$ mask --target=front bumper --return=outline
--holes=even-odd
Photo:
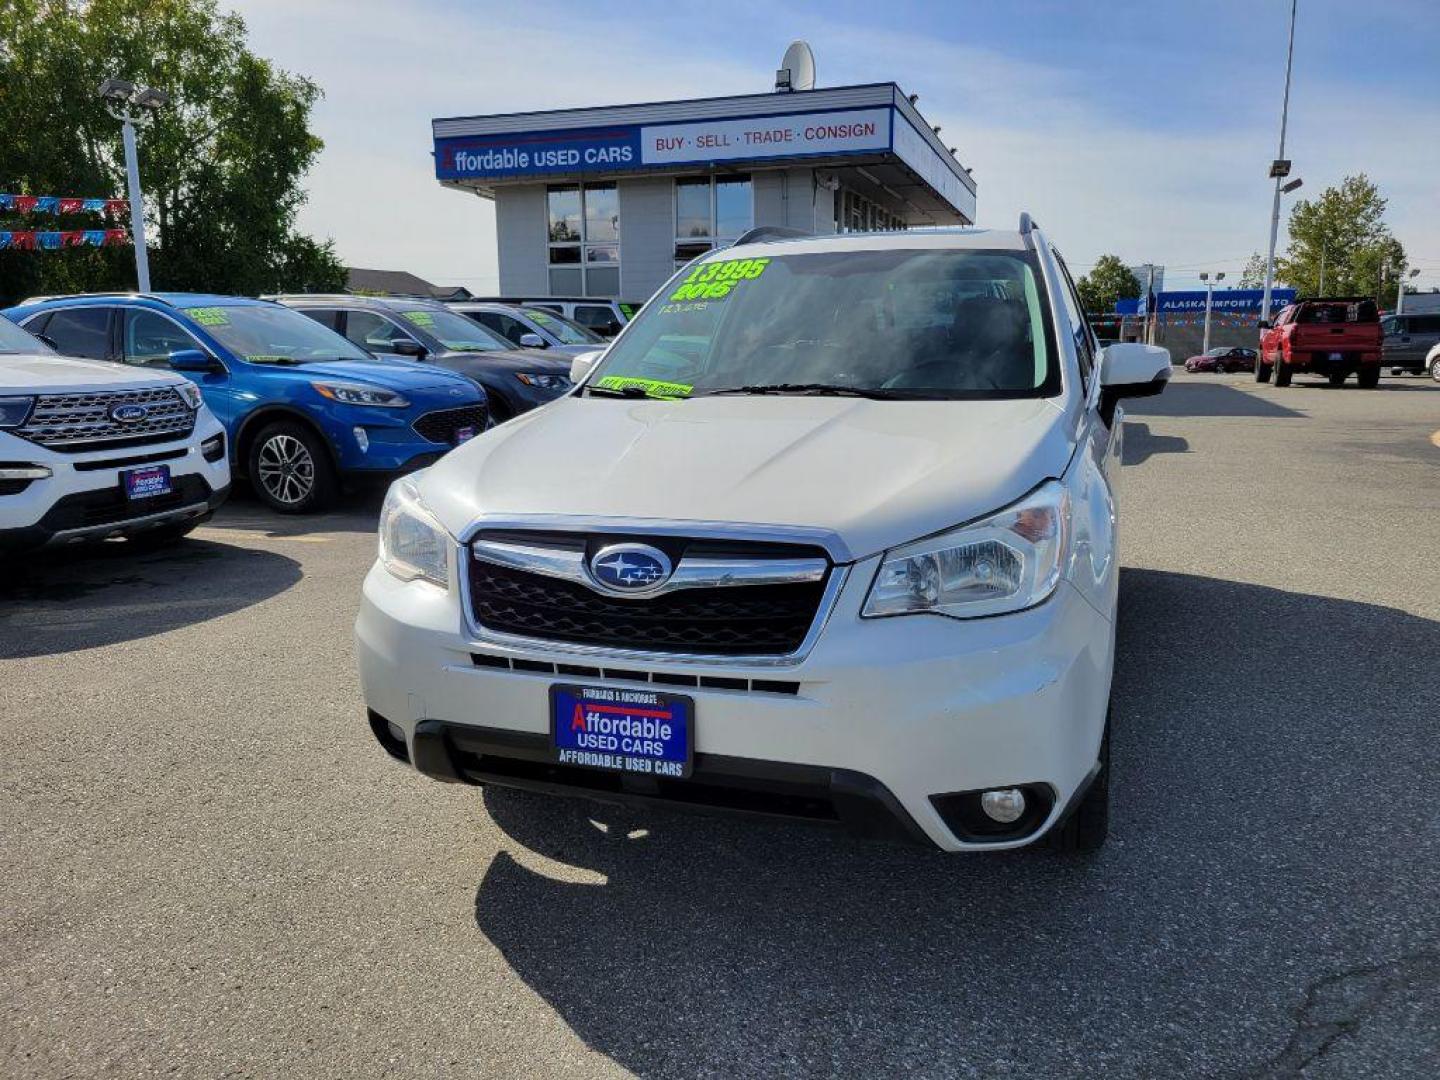
[[[17,551],[139,535],[152,530],[207,519],[229,494],[231,476],[222,427],[207,410],[198,419],[193,433],[183,440],[123,449],[65,455],[0,431],[0,461],[43,466],[51,473],[0,495],[0,550]],[[169,467],[173,494],[130,501],[123,495],[121,474],[128,469],[162,464]],[[217,461],[207,461],[201,447],[217,438],[221,448]]]
[[[377,564],[367,577],[355,634],[366,706],[403,735],[403,756],[436,777],[568,791],[583,795],[686,803],[684,784],[701,784],[701,765],[713,766],[712,777],[792,772],[801,796],[861,786],[893,809],[899,832],[912,833],[945,850],[1015,847],[1033,841],[1054,826],[1094,773],[1105,721],[1114,646],[1114,625],[1067,582],[1042,606],[1011,615],[969,620],[922,616],[861,620],[858,613],[879,560],[856,565],[812,651],[792,666],[703,665],[580,658],[562,648],[500,646],[472,640],[464,629],[456,586],[447,592],[421,581],[402,583]],[[577,664],[603,669],[606,683],[668,682],[667,689],[694,697],[697,776],[663,791],[576,776],[548,764],[549,686],[556,681],[575,681]],[[951,831],[932,796],[1027,784],[1051,794],[1049,811],[1033,832],[1014,840],[972,842]],[[694,678],[700,685],[677,687],[672,680]]]

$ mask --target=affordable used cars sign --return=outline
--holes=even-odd
[[[890,149],[893,110],[886,108],[867,109],[677,123],[445,138],[435,140],[435,164],[437,179],[493,179],[544,174],[618,171],[648,165],[696,164],[724,160],[747,160],[823,154],[876,152]]]

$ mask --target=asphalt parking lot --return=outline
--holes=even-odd
[[[1440,482],[1440,385],[1387,375],[1378,391],[1333,390],[1305,378],[1283,391],[1237,376],[1179,375],[1169,392],[1129,410],[1111,843],[1089,862],[1039,852],[966,858],[872,845],[821,831],[636,812],[434,784],[385,758],[364,725],[349,637],[361,578],[372,556],[377,497],[359,498],[320,520],[279,519],[243,498],[169,553],[134,556],[123,548],[7,568],[0,589],[0,712],[7,724],[0,778],[0,1072],[7,1076],[998,1076],[1433,1077],[1440,1054]]]

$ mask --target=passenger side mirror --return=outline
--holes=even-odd
[[[396,355],[418,359],[424,358],[428,353],[426,349],[421,343],[409,338],[399,338],[388,343],[384,348]]]
[[[540,336],[534,333],[523,333],[518,340],[521,347],[539,349],[543,349],[548,347],[548,343]]]
[[[572,361],[570,372],[571,383],[578,384],[586,379],[602,355],[604,351],[594,351],[577,355]]]
[[[176,371],[196,373],[208,373],[223,369],[216,359],[200,349],[183,349],[169,353],[168,362],[171,369]]]
[[[1112,422],[1117,402],[1123,398],[1150,396],[1161,393],[1171,376],[1172,363],[1169,351],[1162,347],[1133,343],[1120,343],[1102,350],[1100,364],[1101,397],[1100,402],[1101,415],[1107,424]]]
[[[1259,330],[1267,330],[1271,328],[1273,324],[1268,320],[1262,319],[1259,320],[1257,325]]]

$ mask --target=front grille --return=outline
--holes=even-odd
[[[195,414],[176,391],[167,386],[147,389],[39,396],[32,413],[24,426],[11,433],[58,452],[72,453],[166,442],[188,437],[194,428]],[[117,406],[143,406],[147,411],[143,418],[129,422],[119,422],[111,415]]]
[[[610,598],[584,585],[522,570],[470,560],[470,586],[473,610],[479,623],[490,630],[532,638],[619,649],[682,654],[741,656],[784,655],[798,651],[815,619],[825,588],[825,582],[685,589],[646,599]]]
[[[69,495],[58,501],[45,515],[41,522],[48,532],[58,532],[120,523],[207,501],[213,490],[203,477],[196,473],[172,478],[173,490],[167,494],[138,499],[128,499],[120,485]]]
[[[413,428],[420,436],[430,442],[453,445],[457,443],[457,431],[470,427],[475,435],[484,430],[487,417],[485,408],[479,404],[457,408],[434,411],[424,414],[412,423]]]

